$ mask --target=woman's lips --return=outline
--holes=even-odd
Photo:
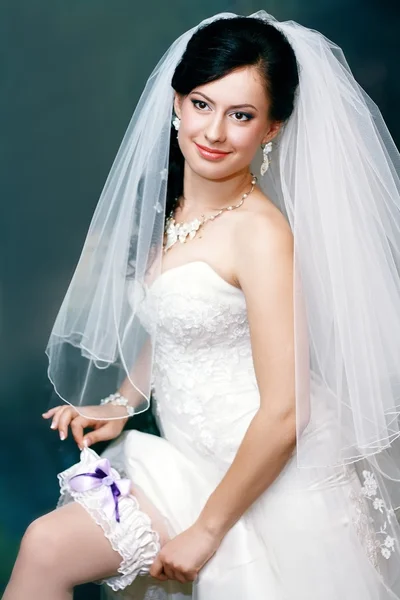
[[[195,143],[196,146],[201,156],[207,159],[212,160],[220,160],[227,156],[230,152],[224,152],[213,149],[208,148]]]

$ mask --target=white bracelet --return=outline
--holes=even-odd
[[[128,416],[131,417],[135,414],[135,408],[129,405],[129,400],[117,392],[114,394],[112,394],[105,398],[100,401],[100,405],[104,405],[109,403],[113,405],[122,406],[126,408]]]

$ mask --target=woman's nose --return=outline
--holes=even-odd
[[[212,144],[219,142],[224,142],[226,138],[225,128],[224,123],[223,117],[215,115],[209,121],[205,131],[205,138]]]

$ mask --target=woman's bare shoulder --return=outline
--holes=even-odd
[[[283,243],[285,239],[291,244],[292,233],[291,228],[286,218],[270,198],[257,189],[252,195],[248,197],[247,201],[237,213],[234,225],[235,229],[235,238],[238,242],[243,239],[244,243],[248,244],[249,240],[245,238],[251,233],[252,240],[256,241],[256,238],[260,237],[260,242],[265,243],[266,237],[275,239],[277,242],[279,237]]]
[[[242,288],[243,279],[251,277],[254,281],[260,276],[259,268],[265,276],[279,264],[284,268],[290,269],[293,256],[294,241],[292,231],[286,218],[267,196],[258,191],[247,204],[244,210],[234,211],[237,213],[232,221],[231,240],[232,256],[231,254],[233,278],[235,284]]]

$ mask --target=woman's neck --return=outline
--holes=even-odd
[[[181,214],[196,215],[214,211],[238,202],[251,184],[251,172],[247,169],[243,170],[226,179],[216,180],[210,180],[200,176],[192,171],[186,163],[184,174],[184,197],[180,201],[179,205]]]

